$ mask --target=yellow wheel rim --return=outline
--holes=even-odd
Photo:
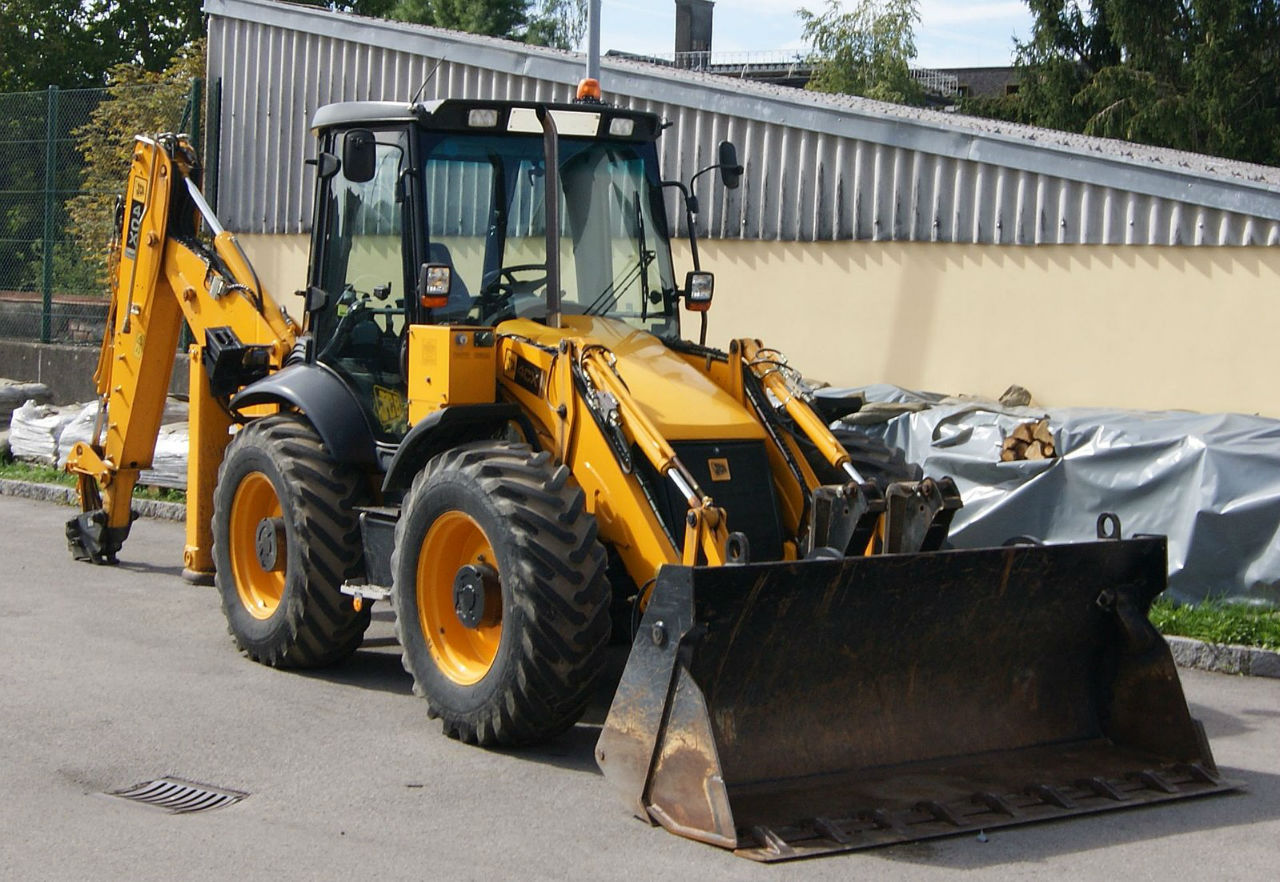
[[[269,478],[260,472],[251,472],[242,479],[233,497],[229,522],[229,541],[231,564],[238,595],[245,609],[257,619],[269,619],[278,608],[283,597],[286,574],[284,568],[274,571],[264,569],[256,550],[256,538],[259,525],[264,518],[278,518],[282,516],[282,508],[274,487]],[[279,548],[279,554],[285,554],[285,548]]]
[[[492,547],[483,530],[468,514],[450,510],[433,522],[421,544],[416,575],[416,595],[421,628],[434,661],[445,676],[459,685],[471,685],[483,679],[492,667],[497,654],[502,632],[501,613],[497,614],[496,621],[470,628],[462,624],[454,608],[453,593],[454,579],[460,568],[469,564],[483,564],[497,569],[497,562]]]

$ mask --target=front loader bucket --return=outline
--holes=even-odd
[[[769,862],[1206,794],[1235,787],[1220,778],[1199,724],[1190,717],[1170,653],[1146,616],[1150,602],[1165,586],[1166,560],[1164,538],[713,567],[666,567],[661,571],[597,746],[597,762],[637,815],[678,833]]]

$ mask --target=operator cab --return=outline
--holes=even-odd
[[[547,320],[546,153],[536,104],[449,100],[407,105],[388,102],[353,102],[320,107],[312,128],[319,138],[317,206],[307,300],[307,324],[315,358],[361,390],[378,440],[394,443],[407,429],[404,345],[410,323],[494,325],[511,318]],[[679,338],[678,299],[655,143],[661,125],[655,115],[598,105],[548,105],[559,134],[560,309],[563,313],[612,317],[670,341]],[[429,298],[419,297],[419,276],[425,267],[448,268],[446,289]]]

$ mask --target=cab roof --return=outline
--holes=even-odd
[[[328,104],[317,109],[312,121],[312,133],[318,135],[332,128],[347,128],[415,123],[430,130],[507,134],[541,134],[541,126],[536,120],[536,108],[543,105],[550,110],[561,138],[606,138],[630,141],[655,141],[663,126],[655,114],[594,103],[543,103],[531,101],[505,101],[474,99],[439,99],[412,104],[384,101],[357,101]]]

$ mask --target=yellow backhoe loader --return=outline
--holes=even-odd
[[[82,512],[66,525],[71,552],[89,562],[114,563],[131,526],[130,489],[150,460],[183,320],[190,326],[190,448],[185,573],[216,583],[235,644],[252,659],[274,666],[335,664],[359,648],[374,602],[391,603],[407,672],[448,735],[483,746],[544,741],[576,723],[594,689],[611,632],[633,644],[595,753],[600,766],[638,817],[758,860],[786,859],[1226,790],[1147,607],[1165,585],[1165,542],[1157,537],[1121,538],[1109,519],[1096,542],[944,551],[948,524],[961,501],[950,479],[870,470],[827,427],[857,402],[818,402],[782,355],[749,338],[714,349],[704,339],[715,279],[697,265],[678,281],[669,246],[667,195],[692,219],[694,182],[664,182],[657,164],[658,117],[603,104],[441,99],[411,104],[360,102],[320,107],[311,257],[300,323],[264,290],[240,247],[200,196],[198,160],[183,135],[138,137],[118,218],[110,313],[96,375],[101,407],[95,441],[76,445],[67,467],[77,474]],[[712,168],[732,188],[742,170],[727,143]],[[686,340],[681,318],[701,326]]]

